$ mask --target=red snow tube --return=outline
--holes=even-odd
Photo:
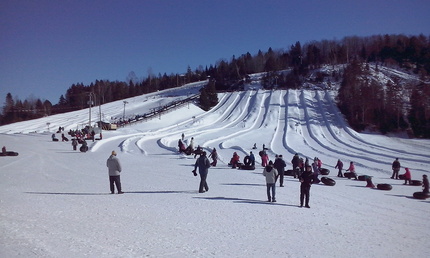
[[[382,190],[388,190],[388,191],[392,189],[392,185],[388,184],[377,184],[377,189]]]
[[[335,180],[334,180],[331,178],[326,177],[322,177],[321,180],[322,183],[329,186],[334,186],[336,184]]]
[[[422,199],[422,200],[426,199],[430,197],[430,193],[419,192],[415,192],[413,195],[414,198],[418,199]]]

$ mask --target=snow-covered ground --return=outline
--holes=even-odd
[[[185,105],[158,118],[124,127],[114,131],[103,131],[103,140],[91,143],[88,153],[73,151],[70,142],[51,142],[51,134],[61,126],[67,130],[79,128],[88,122],[89,110],[83,110],[0,127],[0,145],[20,154],[15,157],[0,157],[0,257],[428,257],[430,251],[429,200],[412,199],[412,193],[422,190],[420,186],[403,185],[403,181],[390,179],[392,163],[397,156],[403,166],[411,169],[413,179],[421,180],[423,174],[429,174],[430,160],[430,141],[357,133],[349,127],[335,105],[333,92],[298,90],[280,91],[248,90],[250,91],[219,94],[219,104],[209,112],[204,112],[193,104]],[[282,154],[291,168],[290,161],[294,153],[310,158],[319,157],[336,182],[336,186],[312,185],[310,209],[299,208],[299,181],[287,176],[284,188],[277,187],[277,203],[267,203],[265,182],[259,162],[255,171],[230,169],[227,165],[234,151],[242,158],[251,151],[255,142],[260,150],[263,144],[270,148],[269,157],[274,160],[275,154]],[[191,175],[195,158],[177,153],[177,142],[183,132],[187,143],[191,137],[208,151],[217,147],[220,159],[218,166],[210,168],[208,178],[209,192],[198,193],[199,178]],[[198,83],[181,88],[128,99],[125,108],[126,116],[144,114],[159,106],[197,92],[202,84]],[[359,175],[372,175],[374,183],[390,183],[394,188],[390,191],[365,188],[365,182],[338,178],[334,167],[338,158],[346,165],[353,160]],[[123,167],[121,179],[125,195],[110,195],[106,161],[112,150],[116,151]],[[102,105],[102,118],[122,117],[124,110],[123,100]],[[92,108],[92,117],[99,117],[98,108]]]

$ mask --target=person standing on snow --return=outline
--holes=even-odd
[[[310,196],[310,190],[311,186],[313,183],[313,178],[312,167],[308,165],[308,166],[305,167],[305,172],[300,175],[299,179],[301,183],[300,188],[300,207],[304,207],[303,206],[304,203],[306,208],[310,208],[309,204]]]
[[[194,151],[194,138],[192,137],[190,141],[189,148],[191,148],[192,151]]]
[[[423,193],[427,193],[428,195],[429,191],[429,183],[427,175],[423,175]]]
[[[278,171],[273,167],[273,163],[271,160],[268,165],[264,168],[263,173],[266,179],[267,194],[268,202],[276,202],[276,195],[275,197],[276,191],[276,180],[278,176]]]
[[[284,175],[286,164],[284,160],[282,155],[278,155],[278,158],[275,159],[274,166],[276,169],[279,175],[280,183],[280,187],[284,187],[283,185],[284,179]]]
[[[264,167],[268,165],[269,159],[269,157],[267,153],[265,151],[262,157],[261,156],[262,162],[262,166],[264,166]]]
[[[108,168],[109,174],[110,188],[111,194],[114,194],[114,190],[115,190],[114,184],[115,184],[118,192],[118,194],[123,194],[121,187],[120,174],[122,170],[121,165],[118,158],[116,157],[117,155],[115,151],[112,151],[112,152],[106,163],[106,165]]]
[[[401,164],[400,166],[399,158],[395,158],[397,159],[392,163],[392,167],[393,173],[391,177],[391,179],[399,179],[398,174],[400,170]]]
[[[314,184],[318,184],[320,181],[318,177],[320,173],[320,171],[318,167],[317,161],[313,163],[312,162],[313,176],[313,182]]]
[[[199,187],[199,193],[203,193],[209,189],[208,186],[207,181],[208,169],[211,167],[210,162],[206,156],[206,152],[204,151],[203,151],[199,158],[196,160],[193,172],[194,176],[198,176],[197,175],[196,171],[198,166],[199,170],[200,178],[201,179]]]
[[[214,147],[210,155],[209,154],[209,158],[212,158],[213,162],[212,161],[211,166],[216,166],[217,162],[218,156],[217,152],[215,148]]]
[[[255,167],[255,157],[253,153],[252,152],[251,150],[249,157],[250,158],[251,166]]]
[[[291,161],[291,162],[293,166],[293,172],[294,178],[297,178],[299,174],[298,169],[299,171],[300,158],[298,154],[299,153],[295,153],[295,155],[294,155],[292,160]]]
[[[77,147],[78,143],[76,139],[74,137],[72,140],[72,144],[71,142],[73,149],[73,150],[77,150]]]
[[[343,167],[343,163],[339,158],[335,167],[335,169],[338,168],[339,172],[338,170],[338,175],[336,176],[341,177],[343,177],[342,171]]]

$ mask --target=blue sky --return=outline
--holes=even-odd
[[[256,54],[259,50],[266,51],[270,46],[274,49],[287,49],[298,40],[303,44],[312,40],[341,39],[346,36],[368,36],[380,34],[430,35],[430,1],[426,0],[338,0],[212,0],[117,0],[60,0],[1,0],[0,5],[0,106],[2,106],[8,92],[22,100],[31,97],[50,100],[54,105],[74,82],[88,85],[98,79],[125,81],[129,73],[133,71],[140,78],[148,77],[148,72],[155,74],[184,73],[189,65],[193,70],[200,65],[208,66],[222,59],[230,60],[233,55],[239,56],[246,53]]]

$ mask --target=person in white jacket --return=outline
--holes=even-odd
[[[276,182],[278,175],[278,171],[273,167],[273,163],[271,160],[268,165],[264,168],[263,173],[266,179],[267,192],[268,202],[276,202],[275,193],[276,195]]]
[[[121,165],[118,158],[115,156],[117,155],[115,151],[112,151],[111,155],[110,156],[107,160],[106,164],[108,168],[109,174],[110,186],[111,194],[114,194],[115,190],[114,185],[115,183],[118,193],[119,194],[123,194],[122,190],[121,189],[120,172],[122,171]]]

